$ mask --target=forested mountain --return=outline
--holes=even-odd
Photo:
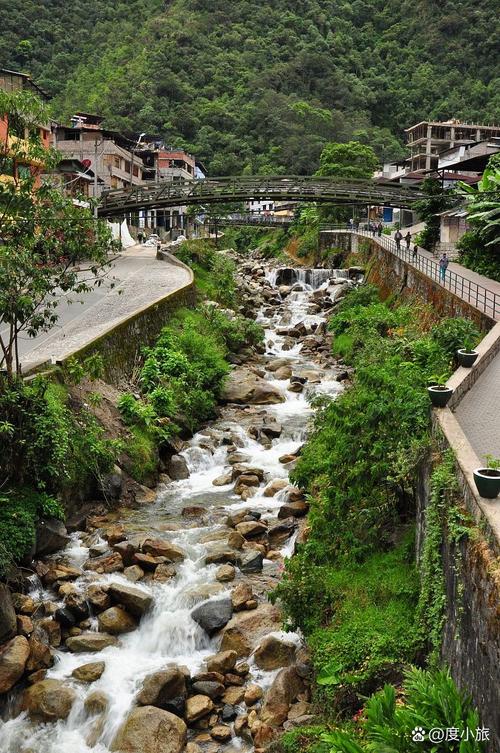
[[[55,114],[63,118],[77,108],[104,113],[108,126],[160,133],[172,144],[183,145],[204,160],[212,174],[266,171],[309,173],[317,167],[319,152],[326,141],[354,138],[373,145],[382,159],[401,156],[402,130],[407,126],[427,117],[476,119],[482,122],[500,121],[500,72],[498,58],[498,28],[490,0],[325,0],[269,0],[263,3],[246,0],[71,0],[1,0],[0,65],[30,71],[39,83],[55,95]]]

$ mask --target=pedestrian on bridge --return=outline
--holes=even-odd
[[[412,256],[413,262],[416,262],[417,258],[418,251],[418,247],[416,243],[413,248]]]
[[[408,231],[405,237],[406,246],[408,251],[410,250],[411,240],[412,237],[410,232]]]
[[[400,251],[401,245],[401,241],[403,238],[403,236],[400,230],[398,229],[394,237],[396,244],[397,251]]]
[[[443,254],[439,262],[439,275],[440,281],[444,284],[445,280],[446,272],[449,262],[449,260],[446,253],[443,253]]]
[[[380,237],[382,236],[383,228],[382,222],[379,222],[377,228],[378,237]]]

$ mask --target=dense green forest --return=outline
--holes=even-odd
[[[458,117],[483,121],[500,121],[500,72],[489,0],[442,0],[310,0],[254,2],[247,0],[118,0],[75,0],[70,4],[59,0],[0,0],[3,24],[0,46],[0,64],[29,71],[55,98],[55,114],[62,118],[78,108],[103,113],[110,127],[143,130],[163,135],[169,142],[187,147],[204,161],[212,174],[274,171],[308,173],[316,169],[323,144],[353,138],[373,145],[382,160],[401,156],[403,128],[421,119]]]

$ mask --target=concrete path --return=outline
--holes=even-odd
[[[471,388],[464,396],[454,411],[455,415],[467,438],[482,464],[485,462],[485,455],[492,455],[496,458],[500,458],[500,354],[497,354]]]
[[[156,259],[156,248],[143,245],[130,247],[114,261],[103,285],[84,296],[78,296],[70,303],[64,295],[58,308],[59,320],[54,328],[34,339],[25,338],[20,343],[21,360],[24,372],[36,364],[49,360],[59,360],[142,308],[189,283],[191,278],[188,270],[167,261]]]

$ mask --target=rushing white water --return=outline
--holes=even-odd
[[[154,605],[136,630],[120,637],[118,646],[109,647],[98,653],[76,654],[57,649],[54,666],[48,670],[47,677],[63,680],[76,690],[77,699],[68,718],[53,724],[32,724],[23,713],[0,724],[0,753],[109,753],[115,734],[130,709],[145,676],[172,664],[186,666],[193,675],[202,668],[206,657],[217,652],[220,638],[210,639],[191,617],[192,606],[210,598],[219,598],[230,593],[231,586],[218,583],[215,577],[217,566],[205,564],[205,559],[226,529],[224,522],[228,512],[245,509],[257,510],[265,519],[275,516],[286,495],[285,490],[272,497],[264,497],[266,480],[288,477],[288,470],[279,460],[282,455],[295,452],[304,441],[312,411],[308,398],[314,392],[337,393],[342,387],[330,376],[324,373],[321,383],[312,384],[299,394],[287,390],[288,381],[278,380],[268,371],[267,378],[284,392],[286,402],[266,407],[266,412],[282,423],[284,432],[267,446],[251,438],[234,408],[228,407],[213,425],[197,434],[182,453],[190,469],[190,477],[159,488],[155,504],[129,512],[124,525],[133,532],[164,538],[182,547],[188,556],[176,566],[177,576],[166,582],[137,582],[134,586],[153,596]],[[304,274],[304,290],[289,294],[283,309],[268,319],[260,312],[258,318],[265,327],[267,356],[286,357],[294,366],[294,370],[319,368],[301,355],[301,343],[284,350],[285,338],[276,334],[276,327],[303,322],[308,325],[322,321],[320,314],[307,314],[311,290],[332,277],[332,270],[314,270],[308,283]],[[250,464],[263,470],[265,481],[246,502],[233,493],[232,485],[214,486],[212,482],[229,468],[226,445],[220,441],[228,433],[240,452],[250,456]],[[79,683],[70,676],[75,668],[93,661],[105,661],[105,670],[100,679],[89,685]],[[65,552],[66,562],[81,568],[90,553],[81,536],[74,535]],[[93,691],[103,691],[109,700],[109,709],[102,720],[88,713],[84,707],[85,697]],[[82,592],[89,583],[131,583],[121,574],[101,575],[86,570],[75,584]],[[252,680],[267,688],[277,673],[264,672],[251,663]],[[200,506],[206,511],[201,519],[191,524],[182,517],[182,509],[188,506]],[[33,595],[38,599],[57,601],[59,597],[44,589],[38,580],[33,585]],[[296,534],[283,545],[281,552],[285,558],[293,555]],[[277,573],[278,563],[265,560],[264,573]],[[231,745],[249,752],[252,746],[234,737]],[[248,416],[263,414],[260,405]],[[288,640],[300,641],[298,636],[286,634]],[[93,545],[105,542],[97,537]]]

